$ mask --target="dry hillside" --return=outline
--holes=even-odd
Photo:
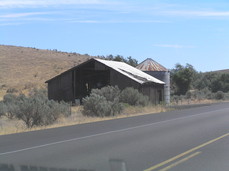
[[[226,73],[229,73],[229,69],[224,69],[226,70],[219,70],[214,72]]]
[[[2,95],[10,88],[14,88],[20,91],[28,90],[34,87],[45,87],[45,81],[62,72],[76,65],[85,61],[90,57],[86,55],[82,55],[75,53],[59,52],[55,50],[44,50],[33,48],[21,47],[0,45],[0,90]]]

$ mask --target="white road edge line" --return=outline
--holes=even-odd
[[[121,132],[130,130],[138,128],[146,127],[151,126],[157,124],[164,123],[177,120],[184,119],[192,117],[199,116],[211,113],[209,112],[203,112],[205,113],[196,114],[183,117],[176,118],[168,120],[156,122],[148,124],[136,126],[135,127],[131,127],[123,129],[112,131],[101,133],[96,134],[82,137],[75,138],[61,141],[53,142],[54,143],[49,143],[41,145],[30,147],[17,150],[11,151],[0,153],[0,156],[4,155],[11,154],[24,151],[40,148],[53,145],[69,142],[74,141],[90,138],[94,137],[108,134]],[[221,110],[223,109],[218,109]],[[218,111],[217,109],[216,111]]]

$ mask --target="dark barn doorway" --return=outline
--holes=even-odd
[[[92,61],[88,63],[81,67],[80,67],[73,71],[73,83],[75,99],[80,99],[81,102],[82,100],[82,98],[89,95],[90,94],[92,89],[101,88],[105,86],[109,85],[110,81],[110,73],[109,68],[108,68],[103,65],[102,65],[95,61]]]

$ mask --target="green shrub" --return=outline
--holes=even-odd
[[[70,115],[69,105],[63,102],[58,103],[52,100],[48,100],[47,95],[46,95],[44,90],[35,90],[27,97],[22,94],[18,96],[16,96],[8,94],[4,96],[3,103],[6,105],[7,109],[6,116],[10,118],[16,117],[24,122],[28,128],[31,128],[35,126],[42,126],[51,124],[57,120],[60,116],[66,116]]]
[[[83,99],[83,114],[89,116],[97,116],[101,117],[108,116],[113,116],[119,113],[123,110],[124,105],[122,104],[137,105],[145,106],[147,105],[149,101],[148,97],[138,92],[138,90],[132,88],[128,88],[124,89],[121,93],[118,87],[116,87],[108,86],[101,89],[93,89],[90,95],[90,96],[87,97]]]
[[[130,105],[137,105],[139,94],[138,90],[128,87],[129,88],[126,88],[121,92],[120,97],[120,101],[124,103],[126,103]]]
[[[177,104],[178,104],[179,100],[180,100],[180,96],[176,95],[172,95],[174,96],[171,96],[171,101]]]
[[[111,109],[111,102],[107,101],[105,97],[99,95],[94,93],[91,94],[91,95],[83,99],[83,114],[87,115],[88,116],[97,116],[102,117],[111,115],[112,110]]]
[[[116,86],[115,87],[111,86],[106,86],[108,87],[104,87],[100,89],[93,89],[91,93],[97,94],[106,98],[107,101],[114,101],[114,99],[119,98],[120,93],[120,89]]]
[[[215,99],[215,94],[213,93],[208,93],[206,96],[207,99]]]
[[[186,99],[198,100],[209,99],[214,99],[214,93],[213,93],[207,88],[205,88],[201,90],[189,90],[186,94]]]
[[[34,126],[40,126],[49,125],[53,123],[62,115],[62,116],[66,116],[70,115],[69,105],[66,103],[62,102],[58,103],[58,102],[52,100],[48,100],[44,90],[34,90],[30,95],[28,98],[21,96],[18,97],[19,101],[23,102],[19,104],[20,110],[20,111],[17,115],[17,117],[25,122],[28,128],[29,127],[30,128]]]
[[[9,93],[17,93],[19,91],[15,88],[9,88],[9,90],[8,88],[6,92]]]
[[[112,109],[112,113],[110,113],[114,116],[116,114],[118,114],[122,112],[124,108],[124,107],[122,103],[120,103],[119,98],[115,98],[111,104]]]
[[[191,91],[189,91],[191,90],[187,91],[185,96],[186,96],[187,99],[191,99],[192,97],[193,96]]]
[[[7,106],[2,102],[0,102],[0,117],[6,114],[7,110]]]
[[[224,92],[220,91],[219,91],[215,93],[215,99],[219,100],[223,100],[225,97],[225,96]]]
[[[225,99],[228,100],[229,100],[229,92],[227,93],[225,93]]]
[[[139,91],[138,90],[131,87],[127,87],[129,88],[126,88],[121,92],[120,97],[120,102],[125,103],[126,103],[133,106],[138,105],[145,106],[147,105],[149,101],[148,97],[143,95],[144,94],[139,93]]]
[[[6,108],[5,111],[5,116],[9,118],[10,119],[12,119],[16,117],[16,113],[19,109],[18,110],[17,99],[16,95],[12,94],[6,94],[3,98],[3,102]]]
[[[90,96],[87,97],[83,99],[83,114],[89,116],[95,116],[102,117],[109,116],[113,116],[121,112],[123,108],[121,104],[119,102],[119,98],[120,90],[116,87],[108,86],[101,89],[93,89],[90,95]]]
[[[148,96],[144,96],[143,94],[139,93],[138,105],[143,106],[147,106],[149,104],[149,100]]]

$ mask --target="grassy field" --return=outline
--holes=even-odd
[[[90,58],[88,55],[81,55],[77,53],[73,53],[59,52],[56,50],[44,50],[33,48],[0,45],[0,100],[7,90],[11,89],[15,89],[16,91],[25,93],[31,89],[35,87],[39,88],[40,87],[46,87],[45,81],[55,76],[68,69],[85,61]]]

